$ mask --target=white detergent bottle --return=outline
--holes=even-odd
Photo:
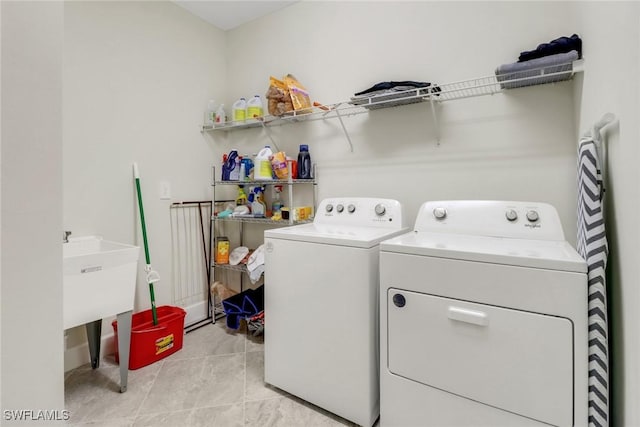
[[[255,119],[263,116],[263,106],[262,101],[259,95],[255,95],[252,99],[247,102],[247,119]]]
[[[267,145],[258,153],[255,159],[254,170],[254,180],[272,180],[272,167],[270,157],[274,154],[268,145]]]
[[[247,104],[245,98],[241,98],[233,104],[232,110],[233,122],[244,122],[246,119],[246,114]]]
[[[215,114],[215,121],[214,126],[221,126],[225,124],[226,120],[226,114],[224,110],[224,104],[221,104],[217,110]]]
[[[213,99],[208,101],[207,109],[205,115],[205,125],[210,125],[211,127],[214,123],[215,119],[215,102]]]

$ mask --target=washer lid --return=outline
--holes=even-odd
[[[383,228],[331,225],[311,223],[301,225],[275,229],[265,230],[265,238],[281,239],[306,242],[328,244],[361,248],[370,248],[376,246],[382,241],[398,235],[407,232],[408,228],[395,229]]]
[[[580,255],[565,241],[521,239],[470,235],[418,232],[414,231],[385,241],[380,244],[380,251],[482,262],[545,269],[585,273],[587,269],[586,263]]]

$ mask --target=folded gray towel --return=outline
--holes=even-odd
[[[501,88],[513,88],[546,83],[570,79],[571,75],[573,61],[577,60],[579,55],[577,51],[573,51],[537,58],[532,60],[501,65],[495,71],[497,79],[501,84]],[[549,76],[547,74],[560,73],[555,75]],[[517,80],[512,82],[509,80]]]

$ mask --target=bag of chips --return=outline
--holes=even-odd
[[[289,91],[293,107],[298,113],[306,113],[311,112],[311,107],[312,105],[309,94],[305,87],[301,85],[299,81],[293,76],[293,75],[289,74],[284,77],[284,82]]]

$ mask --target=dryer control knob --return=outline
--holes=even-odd
[[[356,209],[355,205],[351,204],[349,204],[347,208],[348,212],[350,213],[354,213]]]
[[[517,212],[513,209],[510,209],[506,211],[505,215],[507,220],[511,222],[515,221],[518,217],[518,216]]]
[[[394,294],[393,299],[393,301],[394,305],[400,308],[404,307],[406,305],[406,301],[405,297],[401,294]]]
[[[325,208],[326,212],[330,212],[329,213],[333,211],[333,205],[331,204],[327,204]]]
[[[526,213],[526,215],[527,219],[531,222],[535,222],[538,221],[539,217],[538,213],[534,210],[531,210]]]
[[[374,209],[376,214],[376,215],[381,216],[385,214],[386,212],[386,207],[382,204],[377,204]]]
[[[445,218],[447,214],[447,212],[445,208],[441,207],[438,207],[433,210],[433,214],[436,219],[441,220]]]
[[[342,213],[344,209],[344,206],[341,204],[340,204],[336,206],[336,209],[338,213]]]

